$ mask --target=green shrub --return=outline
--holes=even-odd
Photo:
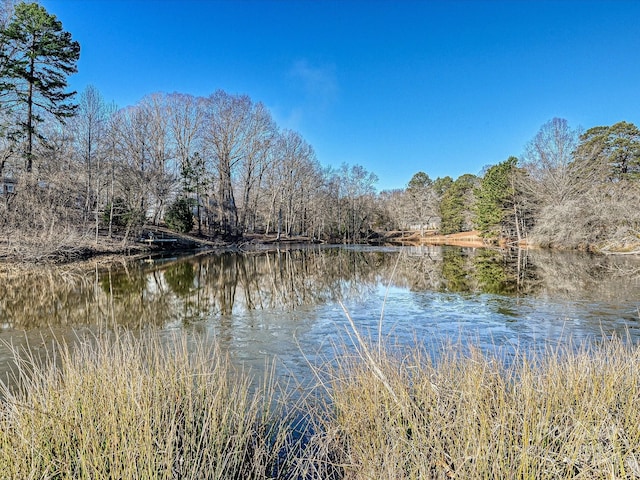
[[[170,205],[165,216],[165,220],[168,227],[180,233],[188,233],[193,229],[194,223],[192,209],[194,200],[182,197],[175,200],[175,202]]]

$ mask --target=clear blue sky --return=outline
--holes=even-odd
[[[69,79],[72,88],[80,91],[92,83],[106,99],[124,107],[153,92],[178,92],[207,96],[217,89],[244,94],[267,105],[279,126],[297,130],[312,144],[322,165],[359,164],[379,176],[378,190],[403,187],[420,169],[433,177],[480,172],[483,166],[497,163],[513,155],[518,156],[543,123],[554,117],[566,118],[571,127],[609,125],[624,120],[640,125],[640,1],[622,0],[596,1],[422,1],[344,0],[340,1],[70,0],[41,0],[81,45],[80,72]]]

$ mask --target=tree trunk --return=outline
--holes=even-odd
[[[33,134],[33,78],[35,66],[35,59],[33,56],[30,60],[29,73],[29,83],[27,103],[27,137],[26,170],[29,174],[32,170],[32,160]]]
[[[95,244],[98,245],[99,227],[99,194],[100,188],[99,177],[100,175],[98,174],[100,167],[100,163],[98,158],[97,172],[95,176],[96,182],[96,199],[94,208],[95,212]]]
[[[517,206],[514,202],[514,220],[516,231],[516,235],[518,243],[520,243],[521,239],[520,221],[517,208]]]
[[[282,209],[280,206],[278,213],[278,218],[277,237],[276,241],[280,241],[282,229]]]
[[[109,238],[112,238],[113,216],[114,212],[114,193],[115,175],[113,163],[112,162],[111,169],[111,196],[109,217],[108,234]]]
[[[233,194],[233,190],[231,178],[231,166],[228,158],[223,158],[221,161],[219,179],[219,187],[218,191],[219,201],[219,209],[221,226],[226,234],[235,234],[238,222],[237,211]]]

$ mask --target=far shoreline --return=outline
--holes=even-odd
[[[134,260],[156,254],[188,251],[209,252],[236,252],[259,251],[286,245],[344,245],[338,238],[327,242],[304,236],[291,236],[272,234],[247,234],[232,240],[195,234],[182,234],[158,227],[146,227],[145,233],[152,231],[166,237],[175,238],[170,245],[137,239],[124,240],[115,236],[100,235],[97,243],[94,237],[71,236],[68,242],[59,242],[56,248],[43,248],[44,241],[32,237],[28,240],[9,242],[5,239],[0,239],[0,266],[2,270],[30,266],[48,265],[65,266],[87,263],[105,265]],[[363,241],[360,245],[395,246],[454,246],[468,248],[516,248],[529,249],[546,248],[525,241],[510,243],[504,240],[483,238],[478,231],[472,231],[443,235],[433,231],[421,232],[415,229],[405,231],[378,232]],[[563,250],[586,251],[597,254],[608,255],[640,255],[640,244],[617,250],[600,249],[594,246],[578,249],[565,249],[554,246],[545,247],[553,250]]]

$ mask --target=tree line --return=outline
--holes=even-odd
[[[415,229],[446,234],[478,229],[485,238],[516,244],[525,242],[554,247],[617,249],[632,248],[639,240],[640,133],[635,125],[625,122],[583,130],[570,128],[566,120],[555,118],[544,124],[519,156],[485,168],[481,174],[431,179],[427,173],[417,172],[403,189],[375,193],[376,175],[357,164],[332,168],[320,165],[313,148],[300,133],[279,127],[264,104],[244,95],[217,90],[205,98],[182,93],[154,93],[123,109],[107,102],[92,85],[79,94],[67,90],[67,77],[76,72],[81,48],[56,18],[37,3],[0,3],[0,228],[5,244],[13,239],[40,238],[49,243],[71,238],[98,243],[101,238],[116,236],[125,240],[138,236],[144,225],[166,224],[175,230],[236,239],[250,232],[354,243],[360,242],[380,231]]]
[[[640,130],[632,123],[622,121],[610,126],[596,126],[585,131],[570,127],[565,119],[554,118],[542,126],[526,145],[520,158],[513,156],[498,164],[486,167],[480,175],[464,174],[454,181],[451,177],[432,179],[422,171],[414,175],[406,189],[385,193],[390,206],[388,212],[397,228],[407,228],[411,225],[430,225],[444,235],[476,229],[485,237],[513,244],[527,243],[551,247],[625,251],[637,249],[640,237]]]
[[[250,232],[272,233],[289,236],[300,235],[316,238],[337,238],[355,243],[371,229],[376,176],[360,166],[343,165],[340,169],[322,168],[312,147],[298,132],[278,128],[266,107],[244,95],[233,95],[219,89],[207,98],[178,93],[149,95],[133,106],[117,109],[105,103],[96,88],[90,87],[80,94],[77,113],[62,125],[49,125],[45,134],[36,143],[31,171],[26,169],[22,156],[8,154],[3,173],[19,180],[16,194],[5,201],[5,221],[25,222],[35,204],[34,191],[42,199],[48,196],[47,205],[59,207],[72,224],[98,232],[106,229],[109,235],[119,230],[126,236],[146,223],[157,225],[165,221],[174,229],[186,232],[196,229],[200,233],[235,238]]]
[[[356,242],[372,228],[375,176],[360,166],[344,165],[336,169],[321,166],[311,145],[298,132],[278,127],[265,105],[246,96],[218,90],[205,98],[179,93],[158,93],[147,96],[134,105],[121,109],[105,101],[97,88],[90,86],[79,95],[67,91],[67,76],[75,72],[80,48],[57,19],[37,3],[19,3],[14,7],[6,2],[0,33],[2,55],[0,93],[2,112],[0,179],[13,184],[15,194],[2,196],[0,221],[4,232],[45,232],[73,229],[98,240],[101,232],[130,238],[144,224],[166,223],[174,229],[235,238],[249,232],[273,233],[290,236],[296,235]]]

